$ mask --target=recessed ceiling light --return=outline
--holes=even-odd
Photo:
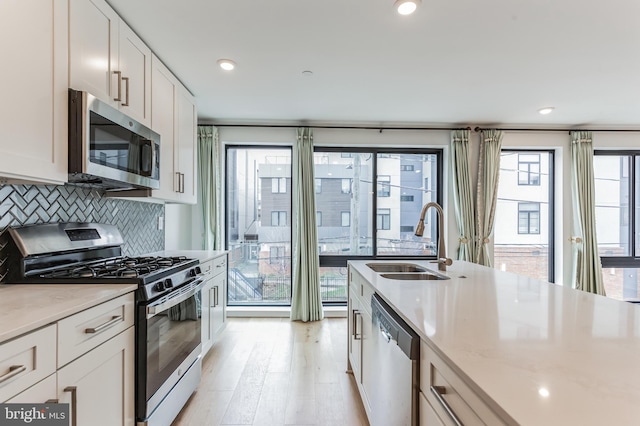
[[[546,107],[539,109],[538,112],[543,115],[546,115],[551,113],[554,109],[554,107]]]
[[[414,13],[417,8],[421,2],[421,0],[395,0],[394,6],[399,14],[404,15],[408,15]]]
[[[221,68],[226,71],[230,71],[234,69],[236,65],[237,64],[233,61],[228,59],[219,59],[217,62],[220,67]]]
[[[302,75],[305,76],[312,76],[313,74],[314,73],[310,70],[304,70],[306,71],[302,71]]]

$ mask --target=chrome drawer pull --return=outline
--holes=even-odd
[[[0,377],[0,383],[2,383],[10,379],[15,377],[26,370],[28,368],[24,365],[15,365],[9,367],[9,372],[4,375]]]
[[[86,328],[85,331],[86,334],[92,334],[101,332],[109,328],[114,326],[118,323],[122,321],[123,321],[123,317],[124,316],[121,315],[117,316],[113,316],[112,319],[94,328]]]
[[[118,90],[118,94],[116,98],[114,98],[114,101],[120,102],[122,99],[121,100],[122,88],[122,76],[121,71],[113,71],[113,74],[117,75],[118,79],[118,86],[117,84]]]
[[[123,106],[129,106],[129,77],[122,77],[122,81],[126,82],[125,101],[125,102],[120,105]]]
[[[459,419],[445,400],[442,395],[446,394],[446,388],[443,386],[434,386],[430,386],[430,390],[452,421],[458,426],[463,426],[463,423]]]

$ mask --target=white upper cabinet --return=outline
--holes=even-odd
[[[152,196],[169,202],[173,202],[195,204],[197,200],[196,185],[196,112],[195,99],[158,58],[153,55],[152,62],[152,129],[161,135],[161,164],[160,189],[152,191]]]
[[[72,89],[87,91],[145,125],[150,126],[151,122],[151,50],[144,43],[104,0],[70,0],[69,15],[69,85]]]
[[[0,103],[0,184],[20,181],[59,184],[67,181],[67,132],[68,66],[67,45],[68,29],[67,0],[22,0],[18,1],[0,1],[0,49],[3,63],[0,84],[3,102]]]

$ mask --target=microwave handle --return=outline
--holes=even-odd
[[[151,177],[153,174],[154,163],[155,157],[155,143],[151,140],[143,140],[143,144],[141,148],[142,151],[141,154],[144,154],[145,150],[143,149],[147,146],[149,146],[149,150],[148,163],[145,159],[145,155],[140,155],[140,175],[147,177]],[[149,164],[148,165],[148,169],[145,170],[145,165]]]

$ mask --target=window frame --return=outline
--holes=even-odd
[[[603,269],[614,268],[640,268],[640,249],[638,249],[636,240],[640,240],[640,236],[633,238],[637,231],[636,220],[636,203],[638,202],[636,192],[640,189],[640,185],[636,186],[638,177],[636,172],[636,161],[640,161],[640,150],[628,149],[620,150],[594,150],[594,156],[626,156],[630,157],[630,163],[627,169],[629,183],[628,188],[629,192],[628,196],[629,198],[628,223],[629,232],[628,236],[629,240],[630,255],[626,256],[605,256],[598,254]]]
[[[374,176],[376,183],[376,190],[375,192],[377,197],[382,197],[386,198],[391,196],[391,175],[380,175],[378,176]],[[381,188],[387,189],[382,193],[385,194],[381,196],[378,188],[383,189]],[[380,178],[386,178],[381,181]],[[377,168],[377,161],[376,166]]]
[[[359,153],[372,154],[373,179],[372,186],[374,193],[372,197],[371,216],[373,226],[372,245],[372,255],[319,255],[319,267],[347,267],[348,260],[377,260],[410,259],[422,260],[427,259],[435,259],[437,255],[427,256],[414,256],[406,255],[398,256],[377,254],[377,240],[376,229],[378,188],[380,184],[379,179],[381,177],[389,176],[389,181],[382,184],[388,186],[390,195],[391,184],[390,175],[377,176],[377,166],[378,154],[384,159],[387,155],[398,154],[436,155],[436,171],[435,176],[437,181],[434,189],[436,193],[435,201],[442,206],[444,195],[444,150],[441,148],[385,148],[335,147],[315,146],[314,153],[330,152],[329,153],[343,152],[347,150],[351,153]],[[434,238],[438,239],[437,230]]]
[[[540,152],[526,151],[518,151],[518,167],[517,171],[518,183],[519,186],[541,186],[541,161]],[[537,162],[533,161],[521,161],[521,155],[531,155],[533,154],[537,154]],[[537,164],[538,168],[537,172],[531,172],[531,166]],[[526,174],[527,178],[525,184],[520,178],[521,174]],[[537,183],[532,181],[531,175],[538,175]],[[526,165],[526,171],[521,169],[521,165]]]

